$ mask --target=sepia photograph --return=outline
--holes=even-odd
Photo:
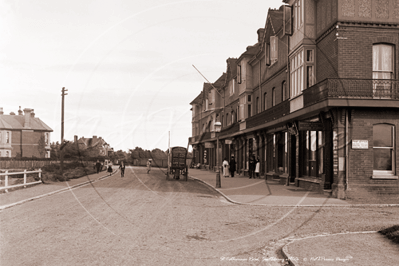
[[[0,266],[129,265],[209,266],[258,265],[272,266],[399,265],[399,0],[82,0],[0,0]]]

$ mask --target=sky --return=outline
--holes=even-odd
[[[170,146],[187,146],[192,133],[190,103],[199,95],[206,80],[197,72],[193,65],[211,82],[215,82],[226,70],[226,58],[239,58],[248,46],[257,43],[257,30],[265,26],[268,8],[278,8],[284,3],[280,0],[117,0],[73,0],[65,1],[43,0],[0,0],[0,105],[6,115],[19,109],[32,108],[37,116],[52,129],[51,142],[61,141],[61,88],[66,87],[64,122],[64,139],[73,140],[75,135],[88,138],[94,136],[101,137],[116,150],[126,151],[139,147],[148,150],[158,148],[165,151]]]

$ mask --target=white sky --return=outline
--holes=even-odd
[[[17,112],[19,107],[33,109],[36,115],[55,131],[51,135],[51,142],[61,141],[61,89],[66,86],[64,138],[71,141],[75,135],[89,137],[94,135],[104,138],[114,149],[127,151],[137,146],[150,150],[156,148],[166,150],[168,146],[168,131],[171,136],[171,146],[187,146],[191,131],[191,119],[190,102],[201,92],[204,80],[192,65],[196,66],[209,81],[214,82],[226,69],[226,59],[230,57],[238,58],[247,47],[257,42],[257,30],[265,26],[268,8],[278,8],[283,4],[281,0],[188,0],[184,1],[158,0],[75,0],[64,1],[43,0],[0,0],[0,105],[6,114]]]

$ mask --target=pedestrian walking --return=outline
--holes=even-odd
[[[152,160],[150,159],[148,159],[147,164],[147,173],[148,175],[151,169],[151,166]]]
[[[97,173],[99,173],[101,170],[101,164],[99,160],[98,159],[95,165]]]
[[[225,157],[222,164],[223,170],[223,176],[226,177],[224,178],[229,177],[229,164],[226,158]]]
[[[232,155],[229,163],[230,169],[231,178],[232,177],[234,177],[234,173],[236,170],[236,162],[234,156],[235,155]]]
[[[259,178],[260,167],[260,163],[259,156],[256,160],[255,171],[255,177]]]
[[[111,175],[112,171],[113,171],[111,163],[108,164],[108,169],[107,170],[110,175]]]
[[[254,174],[255,166],[255,159],[254,155],[250,155],[249,160],[249,179],[253,178],[251,177],[255,178]]]
[[[124,161],[121,161],[119,168],[120,168],[121,173],[121,177],[124,177],[125,167]]]

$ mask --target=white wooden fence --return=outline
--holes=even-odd
[[[42,170],[40,169],[36,171],[29,171],[25,170],[22,172],[11,172],[9,173],[7,169],[5,172],[6,173],[0,173],[1,185],[0,186],[0,191],[5,190],[3,191],[8,192],[8,189],[12,188],[23,187],[21,186],[26,187],[27,185],[31,185],[35,184],[42,183],[41,178]],[[9,185],[9,176],[15,175],[19,175],[22,174],[24,175],[23,180],[23,184],[11,185]],[[41,181],[38,181],[27,183],[27,175],[30,174],[38,174],[39,180]],[[4,187],[3,184],[3,178],[1,178],[3,175],[4,177]]]

